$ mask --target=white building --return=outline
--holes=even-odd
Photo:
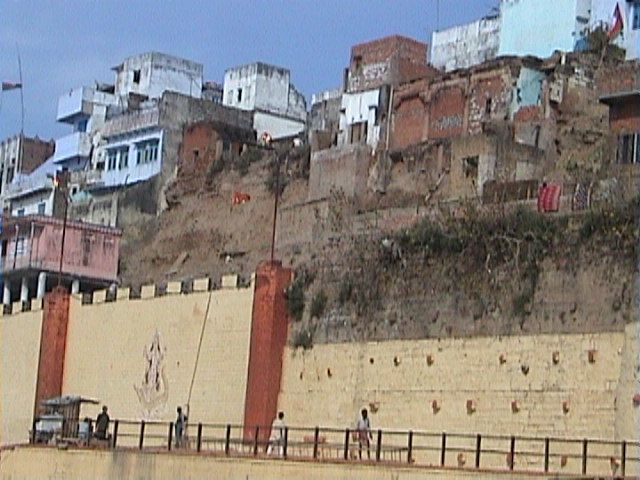
[[[126,96],[132,93],[152,98],[160,98],[165,91],[170,91],[201,99],[203,84],[203,65],[192,61],[157,52],[148,52],[127,58],[123,63],[113,68],[116,73],[115,86],[115,94],[119,96]]]
[[[225,73],[223,89],[223,105],[253,112],[253,123],[254,129],[259,137],[266,132],[274,139],[296,135],[305,129],[307,117],[306,106],[306,101],[303,95],[297,91],[290,80],[290,71],[284,68],[266,64],[261,62],[246,65],[229,69]]]
[[[338,147],[359,143],[365,143],[375,149],[381,139],[382,131],[382,126],[386,124],[384,120],[388,115],[389,87],[381,87],[381,88],[359,92],[342,94],[339,122]]]
[[[492,59],[497,56],[500,40],[500,15],[491,15],[467,24],[433,32],[431,42],[430,63],[435,67],[447,71],[471,67]]]
[[[151,52],[130,57],[115,68],[115,83],[111,85],[97,85],[93,87],[78,87],[60,96],[58,103],[57,120],[71,126],[73,132],[56,140],[55,152],[49,161],[30,175],[22,177],[11,186],[9,197],[13,214],[43,213],[49,215],[52,210],[52,188],[51,175],[57,170],[65,169],[72,172],[70,188],[72,194],[89,187],[114,187],[126,185],[151,178],[161,171],[163,134],[158,121],[158,101],[164,92],[175,92],[197,98],[202,98],[202,64],[155,52]]]

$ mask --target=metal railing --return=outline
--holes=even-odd
[[[155,451],[182,450],[226,456],[239,456],[336,462],[364,462],[437,468],[455,468],[574,475],[595,475],[622,476],[640,473],[640,441],[610,441],[595,439],[514,436],[415,431],[373,430],[366,437],[359,432],[349,428],[343,429],[315,427],[284,427],[282,436],[272,437],[271,426],[246,426],[237,424],[189,423],[181,438],[176,438],[175,424],[170,422],[116,420],[110,422],[106,438],[96,440],[91,432],[85,442],[79,435],[79,422],[64,422],[60,432],[55,436],[55,441],[73,443],[80,447],[91,445],[114,449],[133,449]],[[38,443],[35,420],[30,442]]]

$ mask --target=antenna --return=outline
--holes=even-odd
[[[439,30],[440,28],[440,0],[436,0],[436,30]]]

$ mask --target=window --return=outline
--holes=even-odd
[[[633,17],[632,26],[633,30],[637,30],[640,29],[640,1],[635,1],[632,6],[633,10]]]
[[[15,248],[16,257],[21,256],[25,254],[25,238],[23,237],[18,237],[16,240],[16,250]]]
[[[38,204],[37,209],[38,215],[44,215],[46,206],[45,202],[42,202]]]
[[[107,152],[107,170],[112,171],[110,170],[115,170],[117,163],[118,150],[116,149],[109,149]]]
[[[12,166],[7,169],[7,183],[11,183],[13,179],[14,175],[14,167]]]
[[[128,164],[129,148],[130,147],[126,146],[118,149],[119,168],[120,170],[128,168]]]
[[[137,143],[136,146],[137,151],[136,154],[136,161],[138,165],[143,164],[149,163],[157,160],[158,158],[159,141],[157,140],[153,140]]]
[[[630,134],[619,135],[618,139],[617,160],[618,164],[640,164],[640,133],[634,133]]]
[[[486,115],[490,115],[492,110],[492,100],[491,98],[487,98],[485,102],[485,113]]]
[[[242,100],[242,88],[239,88],[237,91],[237,101],[239,104]]]
[[[229,90],[228,97],[228,103],[231,104],[233,103],[234,95],[234,90]]]
[[[133,71],[133,82],[137,84],[139,84],[141,79],[141,71],[138,69]]]
[[[19,208],[21,209],[18,209],[16,213],[18,217],[19,216],[24,216],[25,212],[25,209],[23,208]]]
[[[479,156],[472,156],[463,158],[463,171],[466,178],[470,178],[473,180],[477,179],[478,172]]]

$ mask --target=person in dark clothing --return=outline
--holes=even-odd
[[[96,422],[95,433],[95,437],[102,440],[106,440],[108,437],[108,429],[110,420],[109,416],[107,412],[108,410],[107,406],[103,406],[102,411],[97,417]]]
[[[176,447],[180,448],[180,447],[184,446],[184,435],[186,427],[187,417],[182,411],[182,407],[177,407],[177,418],[175,424],[175,441]]]

